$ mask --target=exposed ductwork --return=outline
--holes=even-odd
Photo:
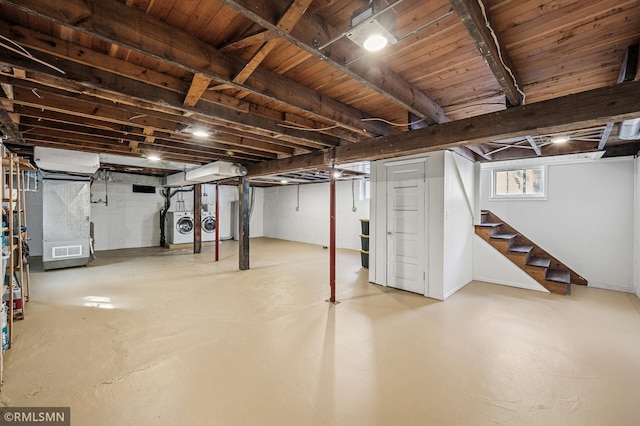
[[[202,183],[211,182],[237,176],[243,176],[247,174],[247,169],[243,166],[239,164],[221,161],[217,161],[212,163],[193,169],[168,176],[165,179],[164,186],[174,187]]]
[[[100,165],[99,154],[76,151],[36,146],[34,149],[34,161],[39,168],[45,171],[52,171],[84,174],[91,175],[99,169]]]
[[[637,119],[626,120],[620,123],[618,134],[618,138],[626,140],[640,140],[640,118],[635,118]]]

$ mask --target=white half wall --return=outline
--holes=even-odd
[[[273,238],[327,246],[329,242],[329,222],[330,186],[328,182],[317,184],[291,185],[265,188],[263,196],[264,202],[264,236]],[[336,181],[336,247],[356,250],[361,250],[361,226],[360,219],[369,219],[369,200],[360,200],[360,188],[359,181],[354,181],[352,198],[352,181]],[[352,210],[355,198],[356,212]],[[299,190],[299,206],[298,203],[298,188]]]
[[[387,212],[386,175],[385,164],[399,161],[424,159],[426,161],[425,192],[427,219],[425,237],[426,241],[426,257],[423,261],[426,274],[425,296],[443,301],[471,281],[474,277],[473,258],[474,247],[473,240],[474,231],[475,181],[475,168],[473,163],[449,151],[441,151],[428,154],[383,160],[372,163],[371,186],[372,199],[370,271],[370,281],[382,285],[387,285],[387,263],[386,232]]]
[[[473,280],[474,272],[474,216],[475,194],[475,168],[474,163],[450,151],[446,151],[444,157],[444,219],[443,280],[443,300],[447,298]]]
[[[634,190],[635,198],[634,202],[635,204],[634,214],[635,228],[634,237],[635,235],[635,241],[634,245],[635,249],[634,254],[634,269],[635,291],[636,295],[640,298],[640,157],[636,157],[634,162],[635,184]]]
[[[586,279],[590,286],[628,292],[634,291],[634,159],[630,157],[591,160],[568,156],[485,164],[482,168],[479,191],[481,208],[491,211]],[[546,166],[547,196],[545,200],[491,200],[491,181],[492,167],[518,167],[541,164]],[[492,282],[510,281],[509,276],[497,274]]]

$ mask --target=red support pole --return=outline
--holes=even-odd
[[[219,261],[219,227],[220,223],[219,214],[219,185],[220,184],[216,183],[215,209],[215,262]]]
[[[329,246],[330,266],[329,264],[330,272],[330,281],[331,295],[328,302],[336,304],[335,291],[336,263],[336,221],[335,184],[334,167],[332,164],[330,186],[330,237]]]

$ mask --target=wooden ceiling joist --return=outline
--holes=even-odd
[[[410,84],[386,66],[371,59],[364,61],[355,61],[365,52],[358,49],[353,49],[354,45],[347,47],[338,43],[323,51],[318,50],[316,46],[318,40],[326,41],[334,38],[342,32],[314,14],[306,14],[301,17],[297,25],[289,32],[281,29],[269,18],[272,14],[270,9],[285,10],[289,0],[275,0],[268,2],[255,2],[251,0],[219,0],[225,4],[233,8],[255,22],[293,44],[356,80],[366,87],[375,91],[404,108],[431,123],[439,123],[448,121],[443,109],[416,87]],[[376,74],[370,72],[372,68],[377,70]]]
[[[5,4],[107,42],[123,46],[134,51],[196,74],[201,74],[218,82],[230,84],[238,89],[248,91],[257,96],[340,125],[364,136],[386,135],[389,127],[379,122],[362,122],[366,115],[352,107],[329,98],[323,97],[310,88],[294,82],[261,67],[255,69],[251,79],[240,86],[231,80],[247,62],[242,59],[220,51],[201,40],[160,21],[145,13],[114,0],[70,0],[54,4],[37,0],[1,0]],[[142,26],[146,31],[138,31]]]
[[[462,21],[477,47],[479,51],[486,61],[493,74],[503,90],[507,99],[511,105],[521,105],[525,98],[513,64],[491,22],[487,9],[482,0],[449,0],[450,4]]]
[[[340,146],[322,152],[298,156],[287,159],[259,163],[248,167],[250,176],[268,175],[323,166],[332,163],[346,163],[368,159],[373,160],[403,155],[407,155],[447,149],[460,145],[478,144],[503,139],[550,134],[568,131],[577,127],[589,128],[640,116],[640,103],[636,101],[640,96],[640,81],[634,81],[513,108],[506,110],[442,124],[396,135],[349,145]]]

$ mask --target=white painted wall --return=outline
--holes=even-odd
[[[635,206],[634,215],[635,225],[634,223],[635,228],[634,237],[635,235],[634,268],[635,292],[638,297],[640,297],[640,157],[636,157],[634,162],[635,184],[634,190],[635,198],[634,202]]]
[[[482,167],[479,191],[481,208],[490,210],[589,281],[590,286],[629,292],[634,292],[633,271],[634,267],[634,160],[630,157],[589,160],[578,159],[578,155],[486,164]],[[515,165],[533,165],[546,164],[547,200],[491,200],[491,168]],[[499,283],[511,282],[513,277],[499,267],[476,271],[476,279]],[[489,260],[478,255],[477,262],[490,264]]]
[[[371,168],[371,226],[370,281],[382,285],[387,285],[386,267],[387,263],[386,236],[386,193],[387,181],[385,163],[414,159],[422,159],[426,161],[425,192],[427,217],[426,232],[426,259],[424,259],[427,278],[424,295],[435,299],[444,300],[473,279],[473,214],[475,203],[475,168],[473,163],[453,153],[446,151],[373,162]]]
[[[330,193],[329,182],[318,184],[293,185],[265,188],[263,193],[264,207],[264,236],[280,239],[327,246],[329,242],[329,213]],[[360,250],[361,218],[369,218],[369,200],[360,200],[359,182],[354,183],[355,204],[356,212],[352,211],[353,203],[351,181],[337,181],[336,186],[336,247],[356,250]],[[297,202],[298,187],[300,192],[299,208],[296,212]]]
[[[474,163],[454,153],[447,151],[444,156],[444,205],[445,209],[444,218],[443,283],[443,299],[447,298],[473,280],[474,272],[473,258],[474,254],[474,233],[475,177],[475,168]]]
[[[91,220],[94,224],[95,251],[128,248],[158,246],[160,238],[160,210],[165,203],[160,193],[160,183],[158,179],[156,190],[154,194],[134,193],[132,189],[132,183],[116,182],[108,182],[108,191],[105,191],[105,182],[94,182],[92,189]],[[95,202],[104,199],[108,193],[108,205]],[[150,184],[146,180],[145,185]]]

